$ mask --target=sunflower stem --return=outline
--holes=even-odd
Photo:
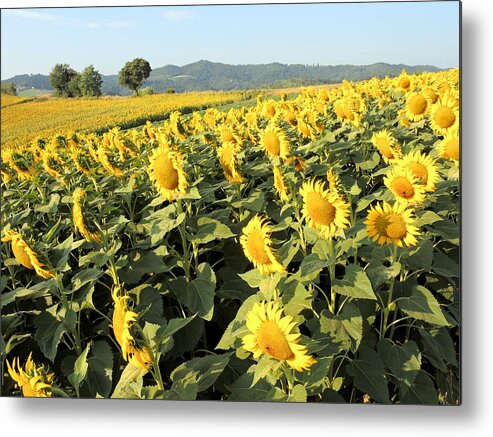
[[[329,266],[329,272],[331,287],[331,293],[329,309],[332,313],[332,314],[336,314],[336,293],[334,289],[333,283],[335,279],[335,259],[333,262],[332,259],[334,255],[334,249],[333,240],[331,237],[329,240],[329,261],[330,259],[331,263]]]
[[[191,262],[190,257],[190,252],[188,242],[186,236],[186,227],[187,213],[185,218],[180,224],[178,228],[180,234],[183,251],[183,266],[185,274],[186,281],[190,283],[190,266]],[[183,211],[183,207],[181,201],[181,199],[177,199],[175,204],[177,216],[179,216]]]
[[[393,276],[390,281],[388,297],[387,304],[384,310],[382,328],[380,332],[380,339],[384,338],[387,329],[388,319],[390,314],[391,308],[394,288],[395,282],[395,276]],[[391,266],[396,262],[397,256],[398,246],[394,244],[394,246],[391,250]],[[393,334],[393,328],[390,333]]]

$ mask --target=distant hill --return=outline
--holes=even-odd
[[[331,66],[275,63],[263,64],[232,65],[201,60],[181,67],[174,65],[169,65],[153,69],[150,76],[143,86],[152,86],[157,92],[164,92],[170,87],[178,92],[193,91],[250,89],[255,88],[266,88],[275,86],[284,87],[330,83],[338,83],[344,80],[360,81],[374,77],[397,76],[404,68],[408,73],[431,72],[442,71],[438,67],[427,65],[412,66],[400,64],[377,63],[369,65],[341,65]],[[51,90],[48,76],[38,74],[32,75],[24,74],[0,81],[3,83],[14,82],[19,89],[34,88]],[[102,92],[106,95],[130,95],[131,91],[118,85],[118,74],[103,76]]]

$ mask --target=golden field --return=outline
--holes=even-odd
[[[47,100],[37,99],[19,105],[14,104],[26,99],[21,97],[2,95],[2,123],[1,127],[2,147],[17,146],[23,146],[35,138],[40,137],[50,137],[56,134],[65,134],[69,132],[96,132],[110,128],[116,125],[129,127],[144,123],[148,120],[162,119],[165,115],[174,110],[199,109],[205,106],[236,101],[243,98],[244,93],[236,92],[202,92],[198,93],[172,94],[159,94],[135,97],[111,97],[94,99],[88,98],[73,99],[51,98]]]

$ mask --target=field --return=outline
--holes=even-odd
[[[2,147],[22,147],[36,138],[50,137],[57,134],[63,134],[76,131],[86,133],[107,130],[115,126],[126,127],[133,127],[144,123],[148,120],[161,120],[172,111],[179,109],[183,112],[199,109],[208,105],[230,102],[245,98],[245,93],[204,93],[168,94],[158,94],[149,96],[133,97],[110,97],[94,99],[87,98],[73,99],[59,99],[47,98],[31,99],[21,105],[6,104],[4,109],[3,101],[10,102],[13,96],[2,96],[2,124],[1,129]],[[20,100],[22,97],[13,97]]]
[[[458,70],[355,82],[336,87],[298,90],[297,95],[259,96],[254,104],[185,112],[185,108],[240,98],[229,94],[209,94],[193,104],[161,96],[107,101],[30,102],[6,107],[1,139],[11,146],[18,137],[17,147],[2,148],[2,377],[2,394],[13,396],[361,403],[455,405],[461,402],[459,373],[460,327],[459,253],[460,249],[459,120]],[[163,122],[97,133],[101,127],[151,117],[167,98],[167,110],[177,109]],[[50,118],[66,120],[65,129],[49,127]]]

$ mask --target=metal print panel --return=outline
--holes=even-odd
[[[460,405],[460,81],[459,58],[460,5],[459,1],[194,6],[2,9],[1,180],[1,386],[2,396],[391,404]]]

